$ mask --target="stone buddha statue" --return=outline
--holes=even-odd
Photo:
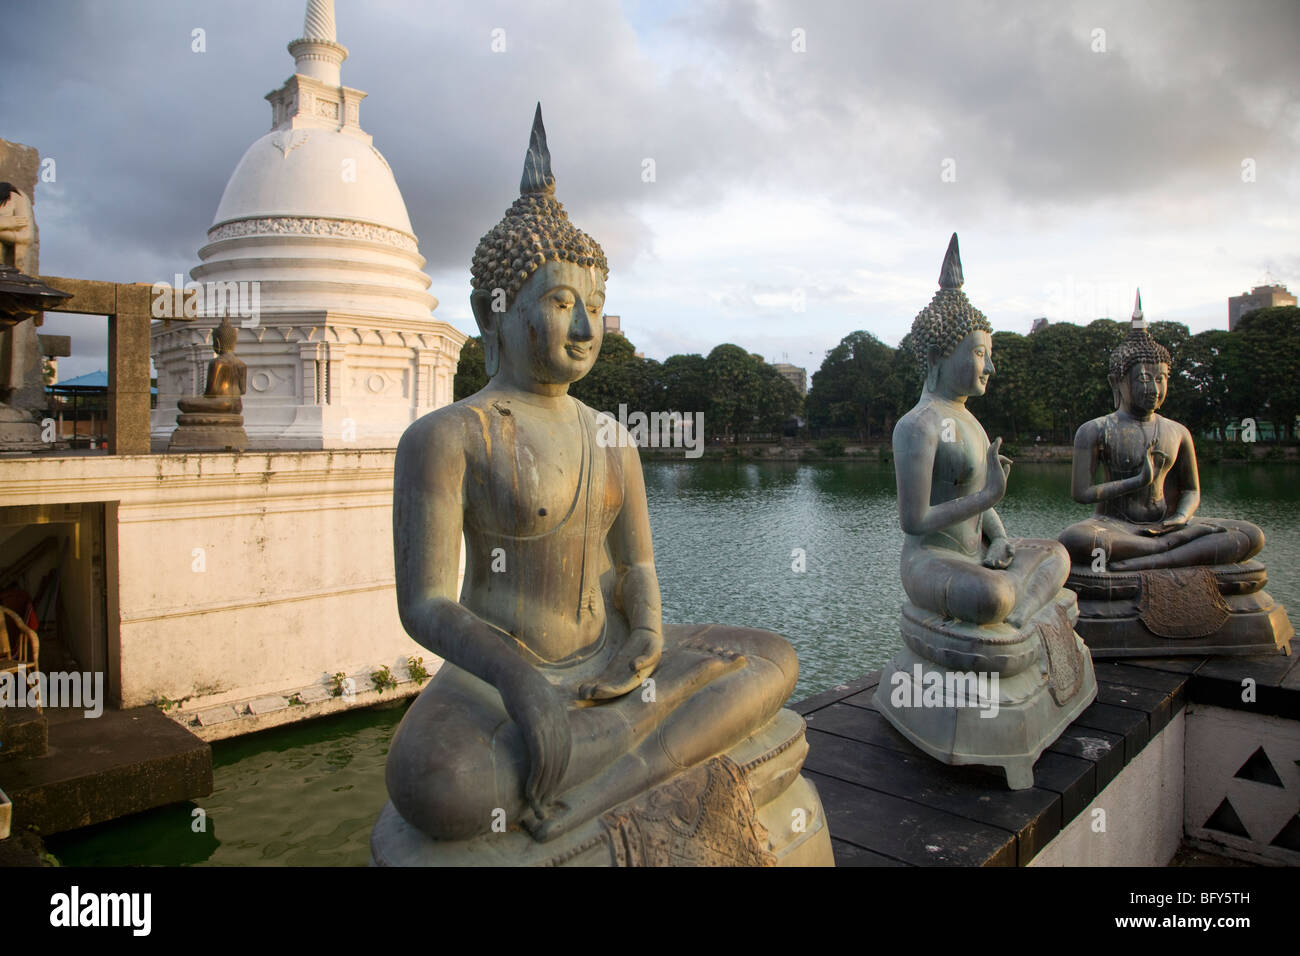
[[[445,661],[408,711],[392,741],[385,774],[390,800],[371,837],[375,862],[383,864],[711,862],[829,863],[830,850],[814,788],[798,774],[805,750],[802,719],[782,707],[795,685],[798,665],[792,647],[775,633],[734,627],[664,625],[639,452],[625,433],[614,444],[597,438],[619,427],[568,394],[569,385],[589,373],[600,350],[607,264],[599,244],[572,225],[557,199],[539,105],[527,152],[520,197],[481,242],[473,260],[472,308],[482,335],[489,383],[475,395],[421,417],[402,437],[396,454],[394,500],[395,567],[399,612],[407,633]],[[667,806],[695,821],[685,830],[662,819]],[[818,822],[791,833],[792,807]],[[457,600],[458,553],[464,535],[465,580]]]
[[[1171,358],[1169,352],[1152,338],[1144,320],[1139,291],[1128,335],[1110,357],[1109,376],[1117,411],[1082,425],[1075,435],[1071,495],[1077,502],[1096,505],[1095,515],[1068,528],[1059,536],[1073,561],[1069,584],[1080,595],[1082,619],[1078,627],[1094,652],[1100,655],[1271,649],[1290,640],[1284,611],[1261,591],[1267,576],[1262,564],[1250,560],[1264,548],[1264,532],[1247,520],[1195,517],[1201,499],[1194,441],[1185,426],[1157,414],[1167,395]],[[1249,598],[1233,609],[1229,606],[1233,597]]]
[[[215,353],[207,368],[204,396],[179,399],[177,403],[181,413],[177,418],[178,427],[172,434],[168,447],[168,451],[245,450],[249,442],[243,428],[242,396],[246,389],[247,366],[234,353],[238,339],[238,331],[226,315],[212,333],[212,347]]]
[[[952,236],[941,271],[938,293],[912,324],[912,344],[927,374],[918,404],[898,421],[892,439],[898,491],[899,522],[904,533],[900,575],[908,601],[901,616],[905,650],[885,668],[876,703],[901,732],[929,754],[950,763],[1002,766],[1013,789],[1032,786],[1032,766],[1038,755],[1096,695],[1088,653],[1073,631],[1074,596],[1063,587],[1070,565],[1064,548],[1055,541],[1010,539],[994,507],[1005,496],[1011,461],[1000,453],[1001,438],[992,442],[966,404],[969,397],[983,395],[994,372],[990,323],[961,290],[964,281],[956,233]],[[925,683],[951,687],[950,671],[978,672],[990,684],[978,701],[919,704]]]

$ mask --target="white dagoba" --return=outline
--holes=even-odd
[[[426,291],[430,285],[401,193],[388,164],[359,123],[359,106],[366,93],[341,85],[340,68],[349,51],[337,42],[333,0],[308,0],[303,36],[287,46],[295,61],[295,74],[266,97],[272,105],[272,129],[249,147],[229,179],[191,277],[206,293],[195,300],[201,317],[192,322],[154,325],[152,339],[159,394],[150,434],[155,449],[163,448],[176,424],[177,398],[204,393],[206,367],[212,356],[208,338],[222,311],[214,292],[241,294],[244,311],[257,302],[257,316],[240,318],[232,304],[232,321],[240,328],[236,354],[248,364],[248,389],[242,405],[250,449],[391,448],[413,419],[452,401],[452,384],[464,334],[431,314],[438,301]]]

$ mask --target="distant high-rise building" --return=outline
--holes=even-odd
[[[613,334],[622,335],[621,324],[621,317],[618,315],[607,315],[603,315],[603,325],[605,334]]]
[[[1030,334],[1036,333],[1050,324],[1046,317],[1041,317],[1034,319],[1031,327]]]
[[[806,394],[807,373],[805,369],[789,363],[773,363],[774,368],[796,388],[801,396]]]
[[[1238,321],[1245,315],[1263,308],[1278,306],[1295,306],[1298,300],[1283,285],[1265,285],[1255,287],[1248,293],[1228,298],[1229,318],[1229,331],[1234,330]]]

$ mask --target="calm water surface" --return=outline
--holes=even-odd
[[[644,469],[666,622],[716,622],[766,628],[784,634],[798,650],[801,671],[796,700],[884,665],[899,644],[897,621],[902,592],[897,573],[902,538],[897,526],[893,466],[874,463],[647,463]],[[211,797],[48,839],[49,849],[66,864],[366,865],[370,829],[386,798],[383,769],[389,742],[404,708],[345,714],[213,745],[215,786]],[[1265,529],[1270,594],[1296,613],[1300,599],[1300,465],[1203,467],[1201,514],[1253,520]],[[1090,509],[1069,500],[1069,469],[1063,465],[1016,464],[1012,472],[1009,497],[998,509],[1012,537],[1055,537],[1066,525],[1087,515]],[[207,832],[195,832],[195,809],[203,809]],[[796,549],[802,549],[805,571],[795,572]]]

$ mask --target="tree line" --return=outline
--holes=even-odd
[[[661,362],[637,356],[634,345],[623,335],[605,335],[598,359],[588,376],[570,387],[570,393],[592,407],[616,415],[621,403],[629,410],[703,412],[707,437],[735,440],[780,433],[793,416],[804,415],[812,437],[851,436],[860,441],[888,441],[895,422],[917,402],[924,376],[906,338],[894,349],[866,331],[854,331],[828,352],[805,398],[764,359],[733,344],[719,345],[708,354],[673,355]],[[1300,408],[1300,307],[1265,308],[1241,318],[1235,331],[1211,330],[1193,335],[1182,322],[1149,322],[1151,335],[1171,352],[1169,395],[1160,413],[1185,424],[1195,435],[1221,439],[1235,434],[1245,419],[1255,419],[1261,437],[1290,440]],[[985,395],[968,403],[988,432],[1008,439],[1070,443],[1080,424],[1115,410],[1108,375],[1109,355],[1127,334],[1129,323],[1100,318],[1084,326],[1064,322],[1049,324],[1030,334],[995,332],[992,337],[995,371]],[[454,386],[456,401],[486,385],[482,345],[476,337],[463,346]]]
[[[598,358],[588,375],[570,386],[569,393],[593,408],[618,417],[619,405],[626,405],[627,411],[704,413],[705,437],[735,440],[780,434],[785,426],[799,411],[803,399],[796,388],[760,357],[730,343],[717,346],[707,355],[675,354],[661,362],[638,356],[634,345],[623,334],[605,334]],[[481,339],[473,337],[463,345],[454,384],[454,397],[457,401],[476,392],[487,383]]]
[[[1210,330],[1193,335],[1183,323],[1160,321],[1148,323],[1150,334],[1171,352],[1169,393],[1160,413],[1184,424],[1197,436],[1228,438],[1249,418],[1278,441],[1291,438],[1300,406],[1300,307],[1265,308],[1241,318],[1234,332]],[[1050,324],[1028,335],[996,331],[992,336],[995,371],[986,394],[968,402],[989,433],[1009,439],[1069,443],[1080,424],[1115,410],[1108,378],[1109,356],[1127,334],[1129,323],[1100,318],[1084,326],[1061,322]],[[828,355],[813,379],[804,407],[812,432],[854,434],[860,441],[887,440],[897,419],[914,405],[923,383],[923,372],[905,340],[893,349],[869,333],[858,331],[846,336]]]

